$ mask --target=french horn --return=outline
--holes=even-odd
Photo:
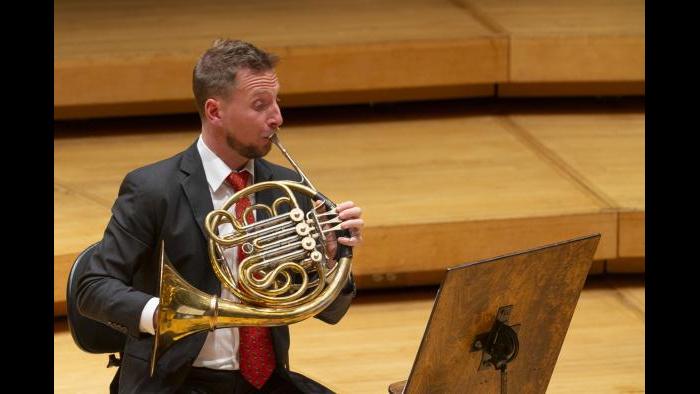
[[[335,204],[316,189],[281,144],[277,135],[278,130],[269,137],[301,177],[300,181],[271,181],[256,183],[240,190],[230,197],[220,209],[216,209],[207,215],[204,226],[208,236],[208,252],[212,269],[219,280],[239,301],[223,299],[217,295],[210,295],[195,288],[179,275],[166,256],[163,240],[160,245],[159,259],[160,267],[160,299],[155,328],[155,335],[150,365],[150,375],[154,374],[157,362],[163,354],[182,338],[202,331],[235,326],[276,326],[293,324],[318,314],[332,303],[342,290],[351,272],[352,248],[338,243],[335,255],[330,257],[326,242],[331,233],[337,236],[349,236],[348,230],[342,230]],[[270,205],[256,204],[249,206],[239,220],[229,210],[238,201],[260,191],[271,188],[279,189],[282,195]],[[229,268],[223,255],[225,248],[241,247],[246,256],[238,264],[235,274]],[[249,223],[246,219],[250,213],[264,211],[268,217]],[[298,196],[309,199],[312,207],[307,213],[302,210]],[[220,235],[220,225],[229,224],[233,231]]]

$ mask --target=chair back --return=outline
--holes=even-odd
[[[67,315],[68,325],[73,339],[77,346],[82,350],[91,353],[114,353],[121,352],[124,346],[126,339],[126,335],[100,322],[81,315],[78,310],[76,297],[77,293],[77,281],[83,273],[87,264],[99,242],[97,242],[86,248],[75,260],[71,268],[67,285]]]

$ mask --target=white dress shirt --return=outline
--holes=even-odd
[[[239,369],[239,334],[237,326],[230,328],[223,328],[210,331],[200,352],[193,365],[197,367],[205,367],[213,369],[228,370]],[[197,148],[201,157],[213,205],[217,209],[221,207],[229,197],[234,194],[234,190],[225,180],[232,171],[217,155],[206,146],[200,134],[197,144]],[[159,299],[155,297],[148,301],[142,312],[140,322],[140,331],[155,334],[153,326],[153,314],[159,304]],[[237,248],[229,248],[224,251],[224,256],[235,278],[237,274]],[[250,173],[248,184],[252,184],[254,179],[254,169],[253,160],[249,160],[244,169]],[[226,287],[222,285],[221,298],[237,301],[236,297],[229,292]],[[229,224],[219,226],[219,234],[226,234],[231,232],[233,227]],[[255,203],[254,196],[250,195],[251,204]],[[231,212],[235,214],[235,205],[230,208]],[[203,269],[212,269],[206,260],[207,266]]]

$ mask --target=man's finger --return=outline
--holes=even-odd
[[[320,200],[314,200],[314,209],[318,209],[318,208],[323,206],[324,205],[322,201]],[[325,208],[322,210],[325,211]]]
[[[360,207],[352,207],[347,209],[346,209],[339,212],[339,217],[342,219],[357,218],[361,217],[362,211]]]
[[[344,201],[346,202],[342,202],[336,206],[336,210],[339,212],[355,206],[354,202],[350,201]]]
[[[364,220],[362,219],[349,219],[351,220],[346,220],[341,223],[341,228],[344,229],[350,229],[350,230],[354,229],[359,230],[363,228],[364,226]]]
[[[359,236],[354,236],[350,238],[344,237],[339,237],[338,239],[338,243],[348,246],[352,246],[350,247],[356,246],[362,243],[362,239],[361,235],[357,235]]]

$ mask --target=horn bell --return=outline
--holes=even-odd
[[[155,321],[155,335],[150,363],[150,375],[154,375],[157,363],[164,353],[183,338],[201,331],[240,326],[277,326],[293,324],[318,314],[328,307],[339,295],[351,274],[352,248],[338,243],[334,253],[329,246],[333,235],[350,236],[348,230],[344,230],[335,204],[315,189],[281,144],[275,132],[272,140],[300,175],[301,181],[267,181],[255,183],[236,192],[219,208],[212,211],[205,217],[204,226],[208,239],[209,262],[216,277],[236,299],[231,300],[208,294],[197,289],[180,276],[166,255],[164,241],[160,240],[159,261],[159,290],[160,300]],[[269,205],[259,204],[249,205],[240,216],[231,214],[234,205],[254,194],[269,189],[280,197]],[[243,252],[235,271],[228,264],[224,251],[234,247]],[[298,201],[307,198],[306,211]],[[247,220],[249,215],[257,216],[258,220]]]
[[[316,299],[301,306],[290,308],[274,308],[258,307],[236,303],[198,290],[179,275],[165,253],[164,241],[161,241],[160,252],[160,293],[155,336],[150,364],[150,376],[154,375],[157,362],[167,350],[178,341],[197,332],[237,326],[276,326],[287,325],[302,321],[319,313],[331,304],[339,294],[351,270],[351,258],[343,257],[338,261],[337,272],[332,281]]]

